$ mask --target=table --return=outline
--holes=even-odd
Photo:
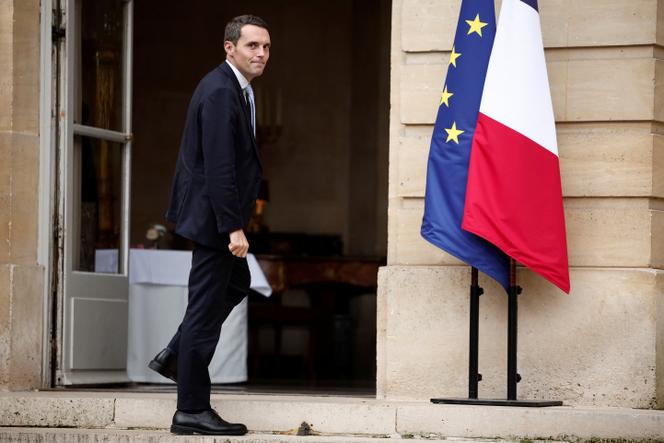
[[[314,284],[336,283],[376,290],[378,269],[385,264],[383,259],[362,257],[295,257],[272,255],[258,255],[260,267],[270,284],[273,291],[278,292],[291,288]]]
[[[269,302],[256,300],[252,300],[249,310],[250,332],[250,361],[252,374],[257,374],[259,369],[258,334],[260,328],[268,327],[274,331],[274,362],[272,367],[278,374],[280,367],[283,328],[297,327],[308,330],[308,347],[306,359],[306,371],[310,383],[314,383],[318,376],[317,366],[328,366],[338,364],[342,366],[347,363],[349,350],[347,344],[335,338],[335,313],[339,310],[348,310],[349,298],[369,291],[373,293],[377,288],[377,276],[379,267],[385,264],[382,258],[329,256],[311,257],[268,255],[257,255],[258,261],[275,295]],[[284,291],[296,288],[303,289],[309,297],[311,307],[294,307],[281,305],[279,298]]]
[[[154,250],[150,249],[130,249],[129,260],[129,304],[127,372],[130,379],[135,382],[160,383],[174,383],[147,368],[147,363],[162,349],[167,345],[182,319],[187,306],[187,285],[189,272],[191,265],[191,251]],[[229,383],[247,381],[247,316],[248,306],[246,298],[231,313],[222,328],[220,340],[209,368],[211,383]],[[273,293],[254,256],[249,254],[247,258],[251,275],[251,288],[257,292],[267,296]],[[95,271],[104,272],[113,269],[113,262],[117,263],[117,250],[97,250],[95,260]]]

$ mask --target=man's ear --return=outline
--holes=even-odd
[[[228,41],[224,41],[224,49],[226,53],[226,54],[230,54],[233,50],[235,47],[235,46],[232,42],[227,40]]]

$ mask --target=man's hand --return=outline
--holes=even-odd
[[[237,257],[246,258],[249,248],[249,244],[247,239],[242,229],[240,229],[230,233],[230,238],[229,249],[232,254]]]

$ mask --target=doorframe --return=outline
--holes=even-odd
[[[74,123],[69,114],[74,85],[74,62],[71,39],[76,36],[66,34],[71,28],[73,2],[78,0],[40,0],[40,7],[40,152],[38,235],[38,262],[44,267],[42,356],[41,386],[47,388],[74,383],[96,383],[96,379],[85,372],[72,377],[63,371],[68,367],[62,357],[68,338],[65,324],[67,265],[66,248],[71,246],[71,233],[66,231],[68,187],[68,152],[72,135],[81,135],[123,143],[122,179],[123,207],[130,205],[131,121],[131,108],[123,110],[121,131],[105,130]],[[126,43],[133,39],[133,0],[123,0],[123,21],[124,25],[123,58],[129,57],[130,62],[124,60],[122,93],[125,102],[131,104],[131,81],[127,82],[126,73],[132,71],[132,47]],[[128,267],[129,211],[125,211],[120,222],[122,226],[119,274],[126,277]],[[126,373],[120,376],[114,371],[110,371],[106,383],[126,382]]]
[[[54,0],[40,0],[40,81],[39,116],[39,174],[37,261],[44,269],[42,324],[42,355],[41,388],[53,387],[53,356],[56,352],[55,347],[53,329],[56,325],[53,316],[53,310],[55,306],[57,281],[55,248],[56,237],[55,233],[56,223],[55,213],[57,196],[55,191],[57,148],[56,129],[57,125],[54,95],[56,93],[57,81],[53,72],[53,58],[57,56],[54,50],[52,27]]]

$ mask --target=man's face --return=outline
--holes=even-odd
[[[227,57],[249,82],[254,78],[262,75],[264,69],[269,58],[270,38],[268,31],[264,28],[253,25],[244,25],[241,29],[241,35],[236,45],[229,41],[224,42],[224,47]]]

